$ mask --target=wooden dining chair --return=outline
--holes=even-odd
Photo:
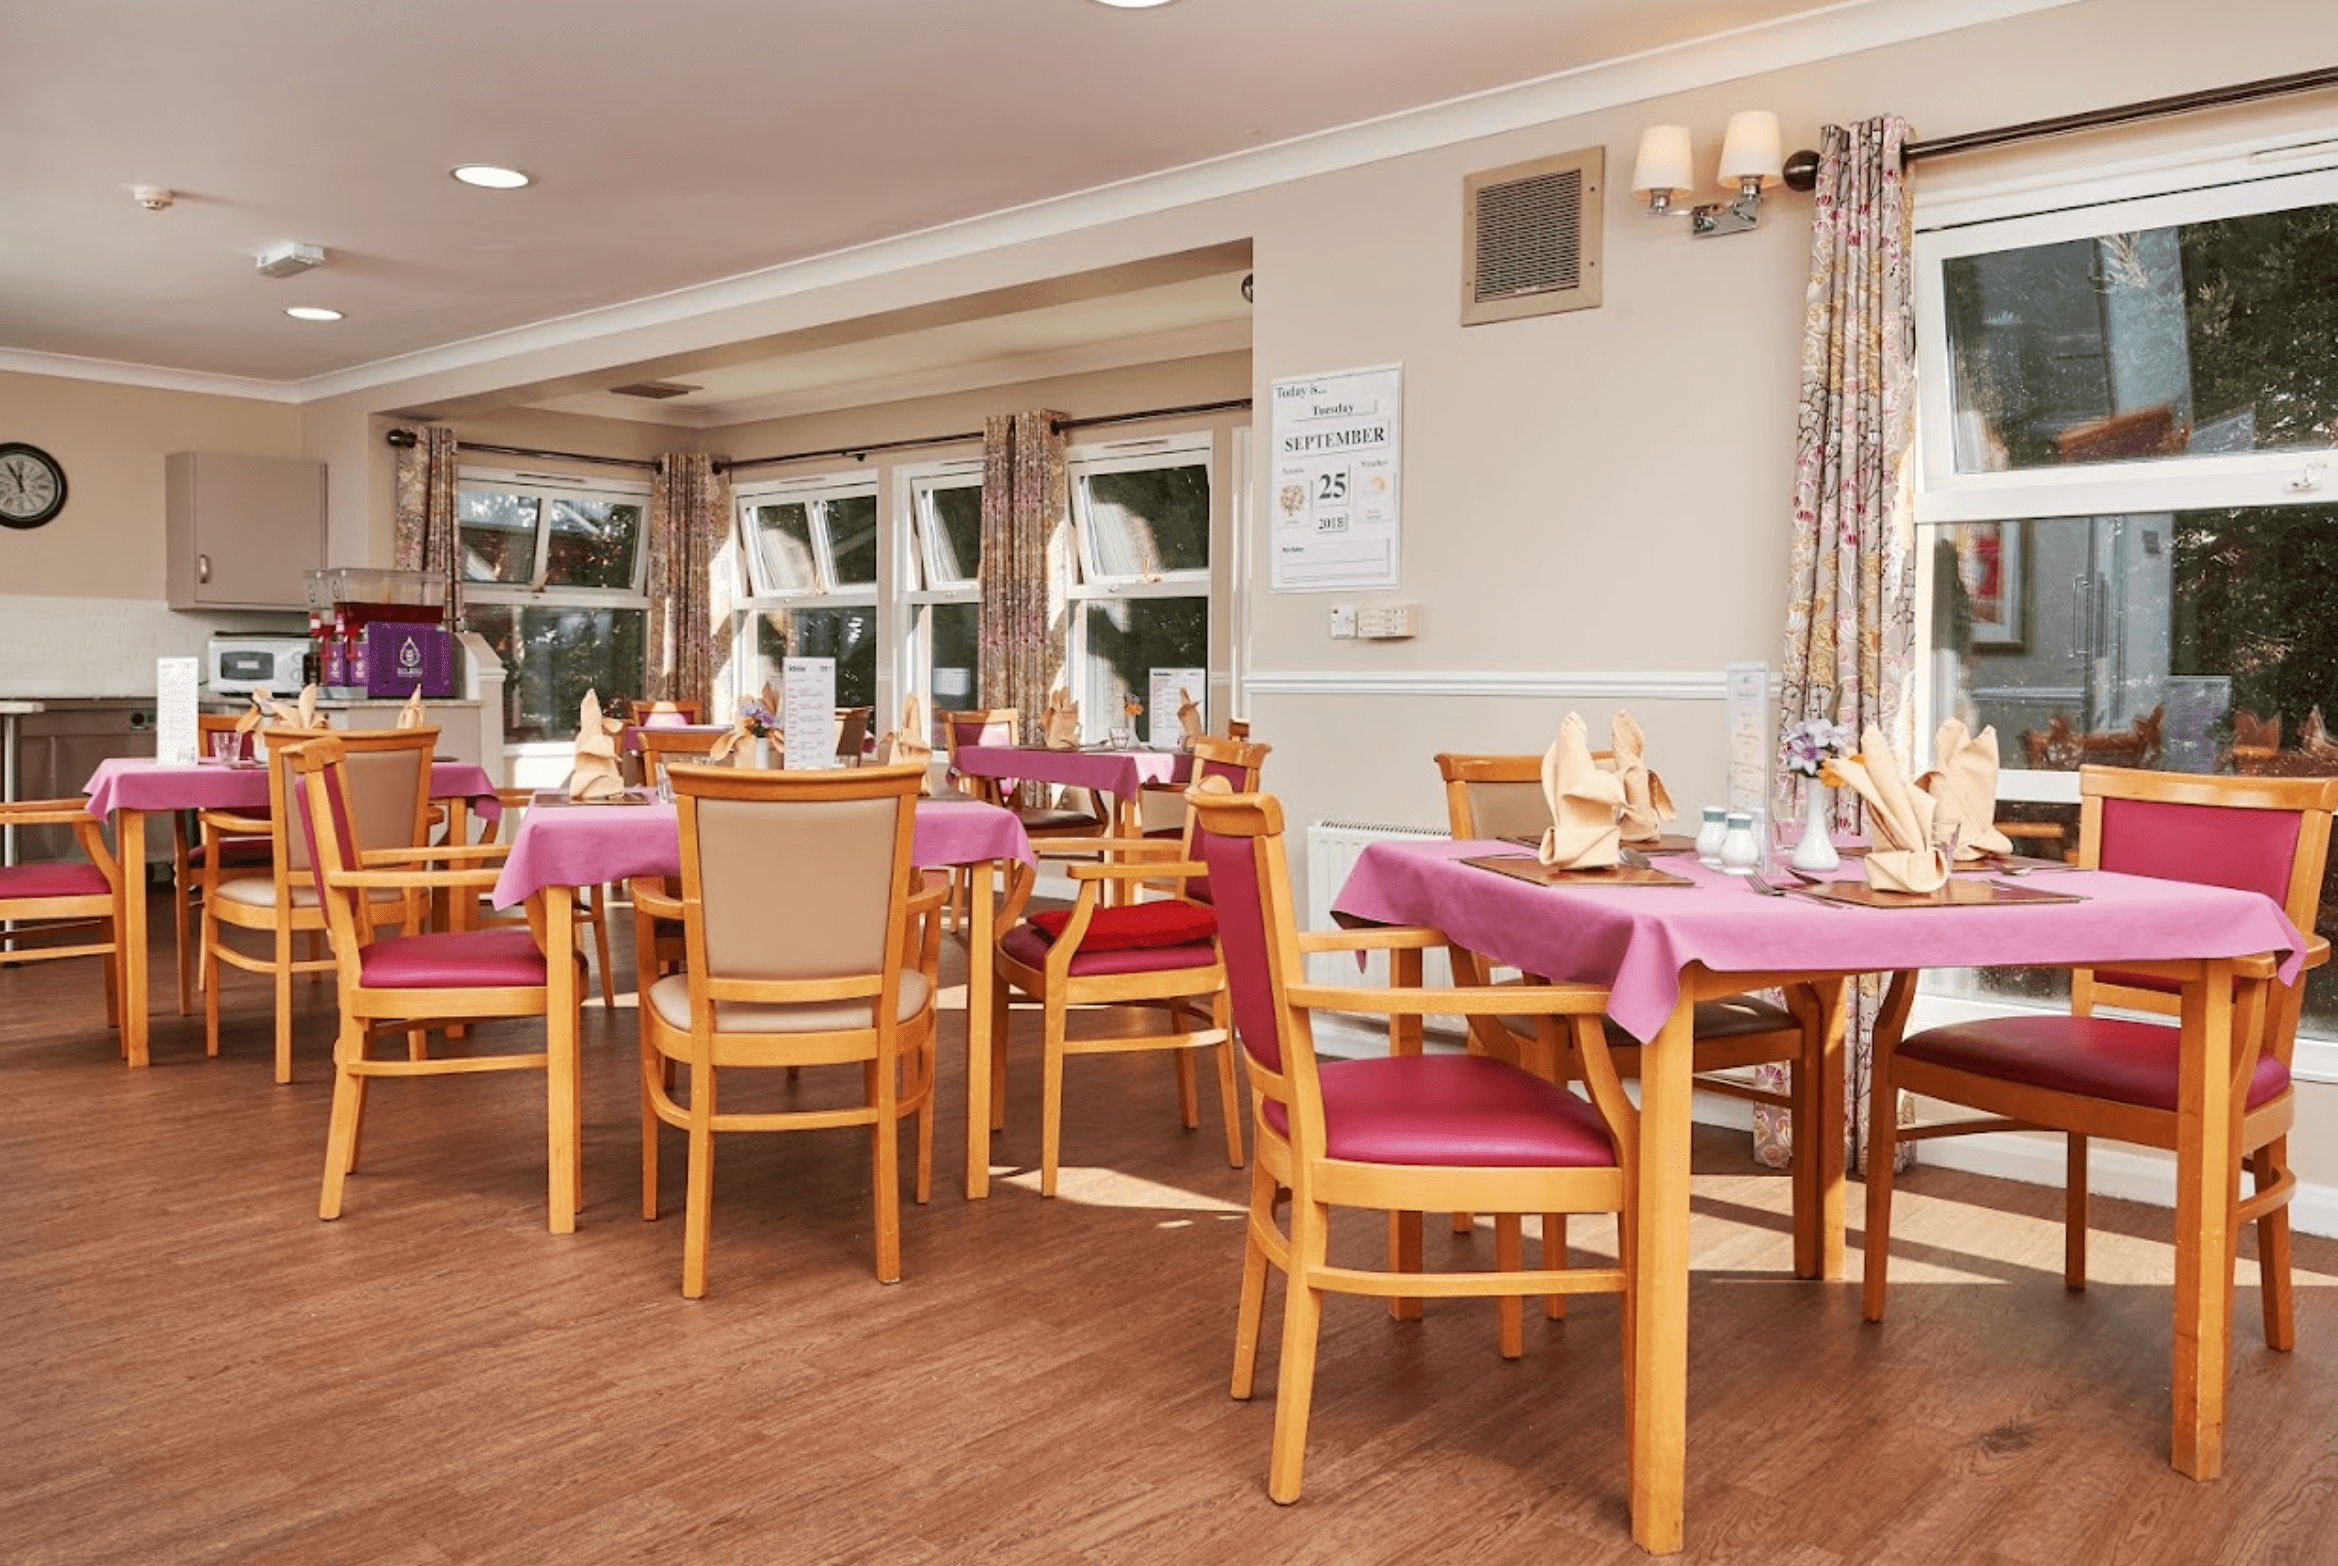
[[[1264,760],[1272,745],[1240,737],[1226,738],[1204,735],[1195,739],[1189,747],[1190,763],[1188,782],[1145,783],[1140,805],[1141,830],[1146,837],[1183,838],[1188,830],[1189,808],[1183,796],[1190,784],[1212,775],[1225,781],[1231,793],[1257,792]]]
[[[677,919],[686,933],[686,969],[645,985],[640,1003],[643,1217],[658,1217],[658,1126],[670,1124],[689,1133],[682,1291],[690,1299],[706,1293],[715,1136],[719,1133],[867,1126],[873,1142],[876,1275],[887,1284],[901,1277],[898,1147],[899,1120],[918,1115],[916,1200],[929,1197],[936,987],[920,954],[945,894],[918,879],[911,864],[915,809],[925,773],[917,766],[798,772],[683,766],[670,773],[681,826],[681,897],[671,899],[652,877],[632,883],[637,919]],[[743,1112],[719,1107],[721,1075],[750,1068],[859,1066],[864,1099],[852,1108]],[[682,1068],[686,1097],[676,1097],[665,1063]]]
[[[589,932],[605,1010],[615,1010],[614,977],[609,934],[610,914],[614,888],[606,885],[577,888],[574,919],[576,941],[582,946]],[[505,788],[496,791],[501,808],[498,818],[486,824],[480,842],[516,842],[520,822],[533,803],[536,790]],[[481,897],[471,921],[480,928],[515,927],[528,922],[526,909],[497,910]]]
[[[1896,975],[1875,1029],[1871,1074],[1873,1102],[1889,1105],[1901,1089],[1981,1112],[1982,1117],[1907,1128],[1877,1114],[1868,1166],[1863,1307],[1868,1321],[1882,1320],[1887,1288],[1894,1151],[1899,1141],[2016,1129],[2060,1131],[2067,1136],[2065,1283],[2074,1292],[2086,1286],[2089,1140],[2100,1137],[2173,1151],[2181,1135],[2178,1026],[2094,1014],[2099,1006],[2178,1016],[2181,984],[2161,971],[2140,965],[2074,970],[2070,1012],[1981,1019],[1902,1036],[1913,995],[1913,974]],[[2080,864],[2088,868],[2258,891],[2278,902],[2307,941],[2309,968],[2328,960],[2329,943],[2313,932],[2338,792],[2338,778],[2212,777],[2087,766],[2081,772]],[[2291,1068],[2304,985],[2271,983],[2271,958],[2236,962],[2234,1097],[2242,1102],[2234,1157],[2251,1172],[2251,1195],[2237,1200],[2228,1234],[2256,1223],[2267,1346],[2284,1352],[2294,1345],[2288,1206],[2296,1185],[2286,1146],[2296,1110]],[[2223,1185],[2237,1194],[2237,1169]]]
[[[274,988],[275,1080],[281,1085],[293,1081],[291,987],[295,974],[334,972],[337,959],[315,953],[329,926],[311,872],[310,845],[292,801],[291,749],[325,731],[273,728],[258,730],[269,768],[269,813],[263,818],[214,809],[200,812],[204,849],[201,914],[206,1054],[218,1055],[221,964],[271,976]],[[358,845],[365,850],[408,850],[427,842],[431,757],[440,731],[427,728],[340,732],[353,797]],[[407,935],[421,931],[429,900],[418,893],[377,890],[368,916],[373,923],[398,925]],[[234,836],[267,833],[271,857],[266,875],[233,874],[220,847]],[[229,928],[265,935],[270,943],[266,954],[248,953],[225,938]],[[295,958],[296,937],[310,947],[312,956]]]
[[[119,1028],[121,935],[124,926],[121,872],[105,840],[102,822],[88,811],[86,799],[0,802],[0,827],[62,826],[70,828],[87,861],[0,865],[0,920],[14,925],[0,942],[0,962],[13,963],[92,956],[101,957],[107,1025]],[[97,939],[78,939],[94,924]]]
[[[855,706],[835,708],[834,753],[842,765],[853,768],[861,765],[869,740],[873,706]]]
[[[1173,1051],[1181,1117],[1187,1130],[1198,1129],[1199,1115],[1191,1051],[1215,1051],[1229,1165],[1242,1166],[1241,1118],[1225,999],[1225,975],[1215,947],[1215,916],[1207,901],[1206,871],[1182,855],[1182,844],[1159,839],[1065,839],[1064,847],[1098,855],[1097,861],[1062,865],[1077,889],[1073,907],[1022,918],[1037,882],[1033,864],[1012,865],[997,923],[994,963],[992,1051],[994,1129],[1004,1124],[1008,1021],[1015,991],[1042,1008],[1043,1065],[1041,1195],[1056,1195],[1062,1129],[1064,1061],[1072,1055],[1150,1050]],[[1162,1012],[1170,1031],[1075,1039],[1068,1036],[1069,1011],[1080,1006],[1119,1006]],[[1103,891],[1115,883],[1157,885],[1169,894],[1158,901],[1104,906]]]
[[[547,1070],[548,1048],[508,1053],[466,1052],[434,1057],[410,1045],[407,1058],[373,1058],[368,1047],[377,1032],[403,1032],[412,1040],[431,1028],[469,1028],[492,1020],[549,1015],[548,968],[535,931],[520,929],[467,929],[381,937],[378,912],[422,901],[437,891],[469,897],[494,884],[507,844],[450,844],[367,847],[363,827],[367,807],[362,782],[369,760],[363,734],[324,734],[285,746],[286,766],[300,781],[295,804],[315,852],[305,870],[330,932],[341,1019],[334,1052],[335,1074],[319,1215],[329,1221],[341,1215],[347,1178],[357,1168],[369,1084],[375,1079]],[[369,770],[383,770],[390,748],[378,747]]]
[[[1606,990],[1568,985],[1403,989],[1308,986],[1302,964],[1307,953],[1442,945],[1441,931],[1393,929],[1301,935],[1296,929],[1280,806],[1271,795],[1233,795],[1195,788],[1196,851],[1213,884],[1233,1010],[1252,1093],[1256,1145],[1231,1389],[1237,1400],[1252,1395],[1269,1264],[1285,1274],[1285,1309],[1268,1493],[1284,1504],[1299,1498],[1323,1300],[1327,1292],[1386,1297],[1400,1319],[1416,1315],[1422,1297],[1492,1296],[1506,1303],[1506,1330],[1528,1294],[1603,1292],[1622,1294],[1626,1422],[1632,1402],[1632,1201],[1637,1112],[1625,1094],[1600,1029]],[[1535,1072],[1479,1054],[1400,1055],[1320,1062],[1310,1019],[1317,1009],[1421,1014],[1431,1011],[1529,1016],[1568,1034],[1591,1100]],[[1524,1213],[1614,1213],[1620,1226],[1617,1267],[1524,1269],[1518,1234]],[[1502,1214],[1494,1270],[1424,1273],[1419,1213],[1457,1208]],[[1331,1263],[1326,1248],[1332,1208],[1362,1208],[1390,1214],[1392,1262],[1385,1271]],[[1274,1216],[1286,1193],[1291,1207],[1287,1235]]]
[[[661,767],[678,764],[704,764],[717,739],[726,731],[717,728],[644,728],[639,732],[645,783],[654,786],[659,778]]]
[[[201,841],[199,830],[191,831],[189,812],[171,813],[173,860],[173,933],[179,991],[179,1015],[190,1015],[201,974],[198,903],[203,866],[214,849]],[[225,837],[218,849],[224,871],[256,874],[266,872],[272,849],[265,833]],[[198,756],[210,758],[217,735],[234,734],[241,715],[202,713],[197,714]]]
[[[1692,1065],[1698,1088],[1787,1111],[1791,1146],[1802,1150],[1817,1124],[1813,1094],[1815,1079],[1803,1064],[1822,1041],[1811,1036],[1818,1019],[1801,1019],[1786,1008],[1747,994],[1696,1003]],[[1434,757],[1444,783],[1450,835],[1456,839],[1538,839],[1551,822],[1550,806],[1541,783],[1542,756],[1441,753]],[[1472,1047],[1514,1061],[1520,1045],[1535,1032],[1530,1016],[1469,1017]],[[1609,1056],[1620,1076],[1632,1080],[1640,1075],[1641,1045],[1610,1023],[1605,1034]],[[1787,1066],[1790,1085],[1784,1094],[1718,1073],[1775,1062]],[[1473,953],[1454,947],[1450,953],[1456,980],[1469,986],[1492,982],[1492,973]],[[1796,1213],[1797,1226],[1817,1223],[1816,1214]],[[1563,1314],[1563,1297],[1547,1302],[1553,1315]],[[1456,1214],[1457,1231],[1468,1220],[1467,1214]]]
[[[696,701],[660,700],[638,704],[633,708],[635,725],[646,728],[693,726],[702,723],[702,705]]]

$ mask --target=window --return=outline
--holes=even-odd
[[[1164,743],[1176,733],[1176,713],[1152,711],[1152,676],[1155,670],[1205,670],[1209,667],[1212,504],[1212,441],[1206,437],[1081,448],[1070,453],[1068,477],[1079,571],[1073,586],[1071,664],[1087,739],[1103,739],[1133,701],[1141,711],[1132,722],[1137,740]],[[1206,675],[1192,695],[1207,708]]]
[[[789,657],[827,657],[836,660],[836,696],[840,706],[875,704],[878,636],[878,505],[875,479],[826,477],[741,487],[736,496],[738,523],[746,546],[749,596],[741,606],[739,658],[744,692],[780,683],[782,661]]]
[[[2007,812],[2075,817],[2076,767],[2093,762],[2193,771],[2338,769],[2338,746],[2320,768],[2325,721],[2338,721],[2338,353],[2338,171],[2281,175],[2244,162],[2221,184],[2187,168],[2165,178],[2190,188],[1974,221],[1919,209],[1919,594],[1925,735],[1948,715],[1998,728]],[[2317,973],[2307,1003],[2309,1026],[2338,1033],[2338,979]],[[2040,981],[1996,974],[1957,981],[1986,993],[2035,992]]]
[[[981,464],[949,463],[902,470],[898,477],[909,524],[902,534],[906,557],[902,575],[909,612],[907,673],[911,687],[924,696],[935,745],[943,744],[937,712],[972,707],[979,701],[978,584],[981,549]]]
[[[647,486],[466,470],[460,475],[457,518],[466,623],[494,647],[505,666],[505,738],[513,745],[566,740],[574,731],[577,710],[588,689],[607,697],[639,695],[645,673]]]

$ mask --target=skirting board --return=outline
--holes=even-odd
[[[2064,1183],[2064,1153],[2061,1141],[2010,1134],[1985,1134],[1925,1142],[1918,1151],[1919,1163],[2056,1188]],[[2164,1208],[2174,1207],[2173,1163],[2098,1143],[2090,1149],[2090,1188],[2095,1195]],[[1315,1027],[1318,1049],[1326,1055],[1350,1059],[1385,1052],[1385,1031],[1353,1018],[1318,1016]],[[2338,1187],[2300,1182],[2291,1200],[2291,1226],[2299,1233],[2338,1239]],[[1700,1092],[1694,1096],[1692,1114],[1697,1123],[1750,1131],[1753,1106],[1742,1100]],[[1430,1040],[1433,1049],[1448,1041]]]

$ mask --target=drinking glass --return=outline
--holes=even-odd
[[[1115,724],[1108,728],[1108,739],[1111,749],[1124,750],[1130,747],[1132,732],[1127,724]]]

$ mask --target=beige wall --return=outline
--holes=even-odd
[[[161,600],[164,595],[164,457],[174,451],[193,450],[285,457],[301,455],[299,409],[288,403],[151,389],[38,375],[0,372],[0,428],[8,439],[39,445],[60,461],[68,483],[67,506],[51,523],[35,531],[0,530],[0,594]]]

